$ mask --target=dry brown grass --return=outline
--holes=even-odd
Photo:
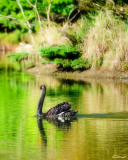
[[[46,26],[45,26],[42,31],[42,32],[40,31],[36,36],[36,42],[37,42],[39,46],[51,46],[56,45],[67,44],[69,40],[65,37],[63,35],[62,37],[63,30],[66,28],[61,27],[51,26],[50,28]]]
[[[90,29],[88,33],[87,38],[84,39],[84,45],[85,49],[83,50],[83,54],[84,58],[88,58],[92,63],[92,66],[98,68],[100,67],[104,69],[116,69],[123,70],[128,69],[128,25],[123,22],[120,20],[114,18],[114,17],[109,10],[105,12],[100,12],[98,16],[96,17],[94,27]]]

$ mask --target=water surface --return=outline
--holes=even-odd
[[[104,160],[116,158],[124,158],[128,159],[128,91],[127,93],[128,85],[128,80],[92,80],[88,79],[85,81],[79,81],[59,79],[53,77],[41,76],[35,76],[19,72],[5,72],[1,71],[0,74],[0,147],[0,159],[3,160],[33,160],[37,159],[53,160]],[[44,84],[48,87],[43,110],[45,112],[50,108],[64,101],[69,101],[72,105],[72,109],[77,110],[78,114],[73,118],[69,119],[42,119],[36,116],[36,108],[41,94],[38,90],[40,84]]]

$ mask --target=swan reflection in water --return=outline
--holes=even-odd
[[[41,117],[37,117],[37,123],[39,130],[41,134],[40,145],[44,146],[45,148],[47,145],[47,138],[43,124],[44,119],[45,120],[54,125],[60,130],[65,131],[69,131],[71,128],[72,122],[76,122],[77,121],[77,117],[59,117],[57,118],[53,117],[55,118]]]

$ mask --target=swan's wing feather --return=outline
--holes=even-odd
[[[59,116],[65,116],[66,117],[70,116],[74,116],[78,111],[68,110],[70,111],[65,112]]]
[[[46,113],[48,117],[49,116],[56,116],[61,113],[64,112],[68,111],[71,107],[69,106],[71,106],[69,102],[65,102],[61,103],[52,108]]]

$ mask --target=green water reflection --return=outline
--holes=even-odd
[[[3,160],[36,160],[34,159],[43,160],[75,160],[102,160],[111,159],[118,155],[119,156],[128,159],[128,91],[127,93],[128,85],[128,80],[118,80],[114,81],[110,80],[92,80],[88,79],[85,81],[78,81],[58,79],[53,77],[41,76],[35,76],[19,72],[1,72],[0,73],[0,159]],[[68,101],[71,103],[74,110],[78,110],[77,116],[71,119],[43,119],[36,117],[36,109],[38,102],[41,93],[38,90],[40,84],[45,84],[47,87],[47,92],[43,111],[45,112],[50,108],[63,101]]]

